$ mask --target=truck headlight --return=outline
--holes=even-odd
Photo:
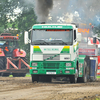
[[[37,63],[32,63],[32,66],[37,66]]]
[[[66,63],[66,66],[71,66],[71,63]]]

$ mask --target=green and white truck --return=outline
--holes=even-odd
[[[81,40],[81,35],[78,31],[77,25],[73,24],[34,24],[32,28],[31,39],[30,41],[28,37],[28,32],[25,32],[24,36],[24,40],[25,44],[28,44],[29,40],[30,42],[30,73],[32,78],[32,82],[41,80],[44,81],[48,81],[50,82],[52,78],[61,77],[65,77],[69,78],[71,83],[82,82],[87,82],[89,78],[90,73],[89,69],[90,71],[89,65],[90,67],[90,59],[88,56],[84,55],[79,55],[79,43]]]

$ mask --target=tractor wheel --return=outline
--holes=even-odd
[[[37,75],[31,75],[32,79],[32,83],[33,82],[37,81],[38,83],[39,79],[39,76]]]
[[[6,58],[0,58],[0,70],[6,70],[6,65],[7,61],[6,63]],[[9,73],[1,73],[1,76],[6,77],[10,76],[9,75]]]
[[[6,66],[4,66],[4,58],[0,58],[0,70],[2,70],[6,69]]]

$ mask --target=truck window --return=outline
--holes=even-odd
[[[74,30],[74,40],[76,40],[76,30]]]
[[[33,30],[32,35],[32,39],[31,37],[32,41],[32,44],[37,45],[37,44],[42,45],[48,45],[46,44],[53,45],[66,45],[64,44],[69,45],[71,45],[73,41],[73,30],[64,30],[66,29],[62,30],[51,30],[47,29],[49,30]]]

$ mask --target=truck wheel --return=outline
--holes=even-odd
[[[76,68],[76,74],[70,77],[70,83],[77,83],[78,75],[78,70]]]
[[[39,79],[40,82],[51,82],[52,77],[50,76],[40,76]]]
[[[87,64],[85,60],[84,63],[84,68],[83,73],[83,77],[80,77],[78,80],[78,82],[86,83],[87,81]]]
[[[31,75],[32,79],[32,83],[33,82],[37,81],[38,83],[39,79],[39,76],[37,75]]]
[[[76,79],[74,74],[73,76],[70,77],[70,83],[76,83],[77,81],[77,77]]]

